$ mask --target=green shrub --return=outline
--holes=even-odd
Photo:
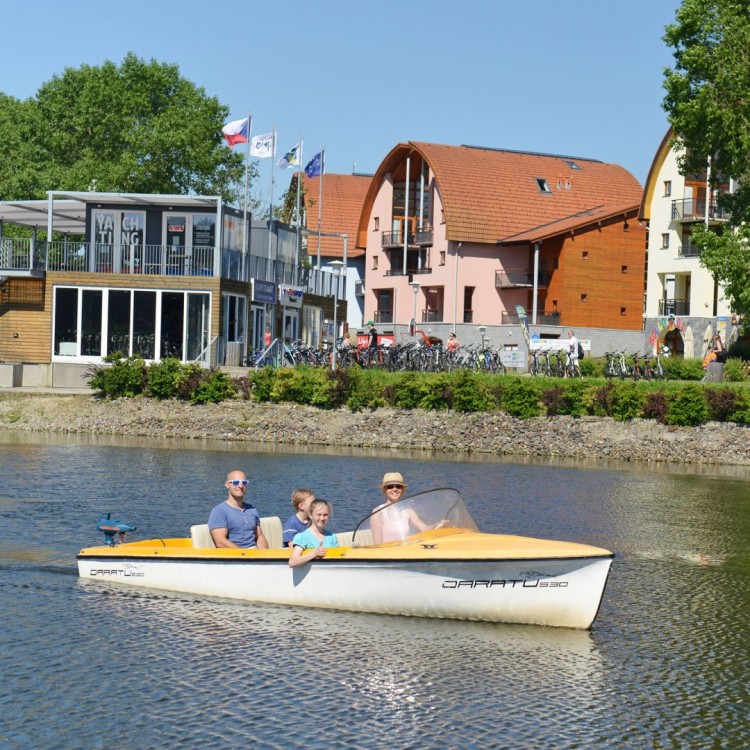
[[[730,421],[737,421],[737,415],[744,412],[746,405],[746,400],[743,394],[734,388],[724,387],[707,388],[705,394],[708,410],[708,418],[713,421],[727,422]]]
[[[456,376],[444,373],[441,373],[429,379],[426,383],[425,394],[420,402],[419,407],[426,410],[438,410],[453,409],[455,400],[454,393],[456,386]]]
[[[368,369],[364,370],[358,367],[350,368],[349,390],[346,402],[347,407],[354,412],[360,411],[364,409],[374,409],[387,405],[384,395],[385,381],[385,373],[376,369]]]
[[[459,371],[455,376],[453,391],[453,409],[458,412],[469,413],[492,410],[496,402],[484,386],[488,376],[480,376],[467,371]]]
[[[523,419],[535,417],[541,415],[540,395],[539,388],[533,379],[509,378],[503,390],[500,408],[511,416]]]
[[[236,394],[234,384],[230,376],[219,370],[213,369],[208,371],[203,371],[206,373],[202,381],[196,390],[192,394],[190,399],[195,404],[216,403],[234,398]]]
[[[742,382],[746,380],[747,376],[742,360],[735,358],[730,358],[725,362],[723,372],[725,381],[730,382]]]
[[[420,404],[422,400],[427,394],[424,378],[414,372],[407,372],[393,385],[391,401],[393,405],[399,408],[410,409],[417,408]]]
[[[667,376],[671,380],[694,381],[701,381],[705,373],[702,366],[702,360],[697,358],[689,359],[685,359],[681,357],[662,357],[661,362]]]
[[[144,360],[135,356],[124,358],[118,353],[114,353],[104,358],[104,362],[110,366],[93,366],[89,371],[89,387],[99,391],[99,395],[112,399],[123,397],[133,397],[143,393],[147,382],[147,370]]]
[[[592,358],[588,356],[579,361],[581,372],[584,377],[603,377],[604,366],[602,358]]]
[[[704,389],[699,385],[690,383],[669,393],[667,397],[668,410],[667,423],[671,425],[688,426],[695,426],[706,422],[708,418],[708,407]]]
[[[271,399],[271,395],[276,372],[274,368],[267,366],[250,372],[249,376],[252,386],[252,395],[254,400],[260,402],[269,402]]]
[[[640,416],[643,404],[645,400],[645,392],[635,382],[622,382],[615,385],[611,393],[611,416],[618,421],[628,421]]]
[[[180,383],[185,374],[181,362],[175,358],[165,358],[159,362],[151,364],[148,368],[147,391],[148,395],[160,400],[174,399],[180,396]]]
[[[337,367],[336,369],[325,369],[318,371],[321,375],[313,378],[314,387],[311,404],[318,407],[327,409],[338,408],[347,402],[350,380],[349,369]]]
[[[309,405],[313,403],[317,385],[316,381],[326,376],[322,372],[302,365],[295,367],[284,367],[276,370],[270,396],[270,400],[275,403],[288,402]]]

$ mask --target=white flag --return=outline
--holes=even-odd
[[[261,158],[273,157],[274,153],[274,136],[273,131],[265,134],[252,137],[250,151],[251,155]]]
[[[302,143],[298,143],[283,156],[278,160],[277,165],[280,169],[289,168],[299,165],[299,150]]]

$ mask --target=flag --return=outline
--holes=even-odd
[[[306,175],[310,178],[321,175],[324,171],[323,152],[321,151],[314,155],[312,159],[308,163],[305,168]]]
[[[222,128],[222,132],[229,146],[231,147],[237,144],[246,143],[248,139],[249,118],[243,118],[245,119],[233,121],[227,124]]]
[[[265,134],[252,137],[250,151],[251,155],[262,158],[272,157],[274,148],[274,136],[273,131]]]
[[[282,156],[278,161],[276,165],[280,168],[284,169],[296,166],[299,164],[299,151],[301,144],[299,143]]]

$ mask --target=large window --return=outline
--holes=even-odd
[[[133,290],[56,287],[54,291],[54,313],[53,356],[58,357],[80,357],[92,362],[116,351],[125,356],[134,355],[147,360],[175,357],[185,361],[199,361],[208,364],[210,333],[210,294],[200,292]]]

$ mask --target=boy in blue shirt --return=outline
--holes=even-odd
[[[292,494],[291,503],[295,512],[288,520],[283,528],[282,547],[291,547],[293,538],[297,534],[306,530],[309,526],[309,509],[310,505],[315,498],[313,491],[307,488],[298,488]]]

